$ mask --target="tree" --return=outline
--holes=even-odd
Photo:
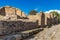
[[[59,13],[55,11],[51,11],[53,12],[49,12],[57,16],[59,16]]]
[[[51,11],[53,12],[49,12],[51,13],[57,16],[57,17],[60,23],[60,14],[58,12],[54,11]]]
[[[31,15],[36,15],[37,11],[36,10],[32,10],[28,13]]]

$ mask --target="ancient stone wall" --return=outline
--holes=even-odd
[[[38,15],[38,13],[35,15],[29,15],[27,16],[24,14],[25,13],[20,10],[19,9],[8,6],[4,6],[6,7],[2,7],[0,10],[0,27],[3,27],[1,28],[2,30],[1,31],[4,31],[4,34],[6,30],[7,33],[9,31],[10,34],[10,31],[21,30],[27,30],[35,28],[38,26],[40,27],[40,26],[44,27],[46,25],[56,24],[58,21],[57,16],[55,16],[52,14],[46,14],[42,12],[41,11]],[[25,19],[25,17],[26,17],[26,18]],[[8,20],[9,20],[9,21],[8,22]],[[2,22],[1,23],[1,21],[2,21]],[[34,23],[34,21],[35,21],[35,22]],[[36,21],[37,21],[37,22],[36,23]],[[4,30],[3,30],[3,29],[4,29]]]
[[[5,12],[5,8],[3,7],[1,8],[0,9],[0,15],[5,16],[6,15]]]
[[[11,15],[9,16],[13,15],[16,15],[15,10],[16,9],[9,6],[7,6],[3,8],[5,8],[6,17],[7,16]]]
[[[5,6],[1,8],[0,9],[0,15],[4,16],[5,18],[8,17],[10,18],[8,19],[14,20],[19,19],[24,17],[25,19],[26,15],[24,14],[25,13],[20,10],[16,8],[9,6]],[[18,17],[19,17],[19,18],[18,19]]]
[[[16,14],[21,17],[26,17],[26,16],[23,11],[20,10],[16,8]]]
[[[35,22],[27,21],[0,21],[0,35],[6,34],[10,34],[11,33],[12,34],[14,32],[18,32],[19,30],[19,32],[27,30],[29,30],[33,29],[38,28],[38,24],[35,20]]]
[[[51,15],[46,13],[45,16],[45,25],[50,25],[51,23]]]
[[[39,25],[44,26],[45,26],[45,14],[42,12],[41,11],[39,17],[41,18],[38,19],[40,23]]]
[[[28,15],[28,18],[34,21],[34,20],[38,20],[38,25],[41,26],[45,26],[45,14],[42,12],[41,11],[38,15],[38,13],[35,15]]]

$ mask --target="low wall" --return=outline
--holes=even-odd
[[[10,34],[14,32],[19,32],[27,30],[31,30],[32,29],[37,28],[38,24],[36,20],[36,22],[26,21],[0,21],[0,35],[6,34]]]

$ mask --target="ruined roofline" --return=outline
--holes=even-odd
[[[11,6],[5,5],[7,6],[1,6],[0,9],[6,7],[13,7]]]
[[[17,10],[20,10],[21,12],[24,12],[25,15],[28,16],[28,15],[26,15],[26,13],[18,8],[12,6],[9,6],[10,5],[2,6],[2,7],[0,7],[0,9],[4,8],[5,7],[13,8]],[[39,13],[36,14],[44,13],[45,14],[43,11],[40,11]],[[29,15],[31,15],[29,14]]]
[[[0,7],[0,9],[8,7],[9,8],[13,8],[17,10],[20,10],[21,11],[20,9],[15,7],[6,5],[7,6],[4,6]],[[24,11],[22,11],[22,12],[23,12]]]
[[[22,12],[26,15],[24,11],[23,11],[18,8],[11,6],[5,5],[7,6],[4,6],[0,7],[0,9],[7,8],[12,8],[16,10],[18,10]]]
[[[17,10],[19,10],[24,13],[27,17],[28,15],[26,15],[26,13],[18,8],[16,8],[17,7],[9,6],[10,5],[2,6],[2,7],[0,7],[0,9],[4,8],[4,7],[10,7],[10,8],[13,8]],[[50,13],[44,13],[43,11],[40,11],[39,13],[36,14],[44,13],[44,14],[50,14]],[[30,15],[30,14],[29,14]]]

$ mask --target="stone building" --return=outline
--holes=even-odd
[[[0,10],[0,15],[1,15],[6,19],[16,20],[18,17],[18,19],[22,17],[26,17],[26,15],[24,14],[25,13],[20,10],[16,8],[9,6],[4,6],[6,7],[2,7]]]

